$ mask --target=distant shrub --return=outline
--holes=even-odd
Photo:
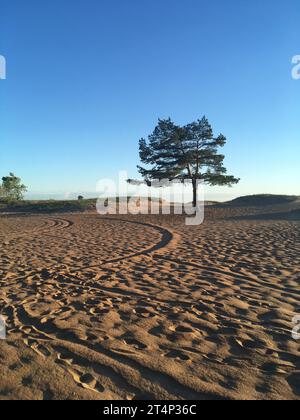
[[[24,193],[26,193],[27,189],[27,187],[23,184],[22,183],[21,179],[17,177],[12,173],[11,173],[7,176],[2,178],[2,184],[0,187],[0,198],[5,200],[8,202],[12,202],[16,200],[22,200],[23,198]]]

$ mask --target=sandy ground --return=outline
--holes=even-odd
[[[0,313],[7,321],[7,340],[0,342],[0,399],[295,399],[300,399],[300,341],[291,339],[292,319],[300,310],[300,240],[299,213],[288,214],[281,206],[274,208],[246,208],[208,209],[205,223],[197,227],[186,227],[181,216],[136,216],[102,217],[95,214],[72,214],[0,217]]]

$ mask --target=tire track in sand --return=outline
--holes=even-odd
[[[171,248],[175,248],[178,243],[180,239],[180,235],[169,229],[164,228],[160,226],[149,223],[132,221],[124,219],[116,218],[109,218],[101,217],[101,220],[110,221],[114,221],[146,227],[151,228],[155,230],[161,234],[161,241],[142,250],[137,252],[132,253],[123,257],[119,257],[111,259],[101,262],[102,266],[132,259],[136,257],[150,255],[158,251],[163,252],[163,253]],[[84,267],[90,269],[99,267],[99,264],[86,267]]]

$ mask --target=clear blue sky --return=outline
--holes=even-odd
[[[32,194],[70,192],[94,192],[97,180],[106,177],[115,178],[119,170],[127,170],[130,177],[137,177],[136,166],[139,162],[137,141],[151,132],[158,118],[170,117],[179,123],[187,123],[205,114],[211,122],[217,134],[222,131],[229,139],[225,151],[228,171],[242,178],[242,182],[232,189],[208,188],[209,198],[216,198],[254,193],[275,193],[300,194],[299,158],[300,154],[300,82],[291,78],[292,56],[300,53],[300,0],[74,0],[0,0],[0,55],[5,55],[7,62],[7,81],[0,80],[0,175],[13,171],[24,179]]]

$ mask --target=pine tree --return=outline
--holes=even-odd
[[[204,116],[202,119],[182,127],[174,124],[170,119],[164,120],[160,119],[157,126],[152,134],[148,137],[148,141],[141,139],[139,143],[140,155],[140,159],[148,168],[138,166],[138,169],[144,180],[149,186],[153,180],[165,180],[181,182],[190,181],[193,187],[193,207],[197,206],[197,188],[200,181],[210,185],[217,185],[232,186],[240,181],[233,176],[228,175],[224,163],[225,156],[218,153],[218,149],[222,147],[226,144],[226,139],[222,134],[214,138],[212,127]],[[132,184],[135,181],[129,180]]]

